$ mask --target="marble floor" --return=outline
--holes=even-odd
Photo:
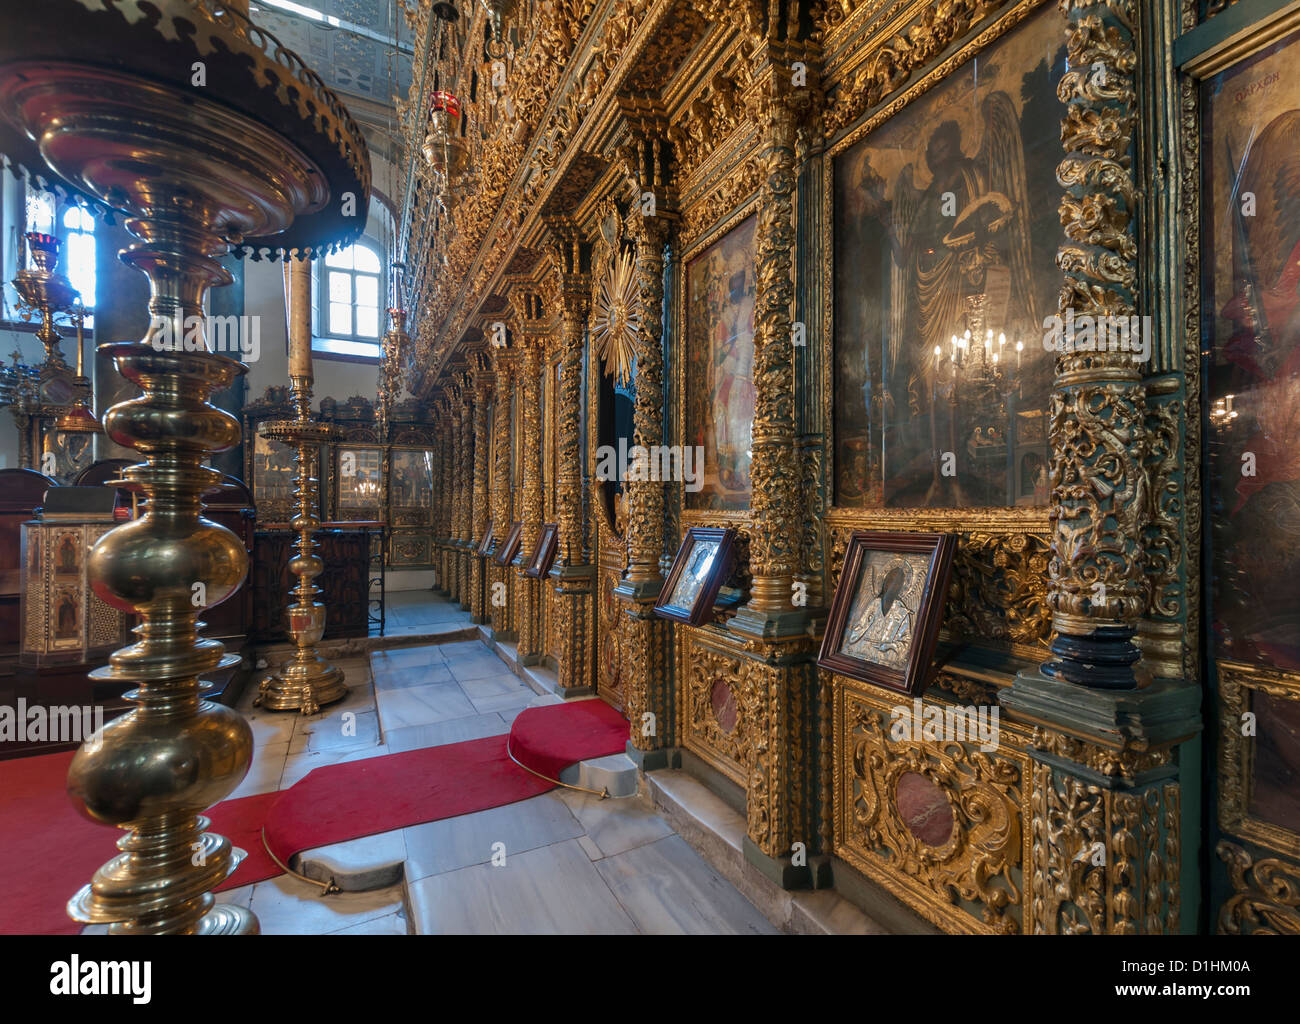
[[[222,894],[222,900],[251,907],[266,934],[707,934],[774,933],[773,924],[672,829],[644,795],[608,800],[572,790],[557,789],[529,800],[303,853],[296,867],[309,873],[337,873],[346,891],[321,898],[319,887],[286,875]],[[382,648],[366,658],[339,660],[351,689],[347,699],[310,718],[253,708],[256,685],[249,686],[239,707],[252,725],[256,746],[253,766],[234,797],[286,789],[316,767],[503,733],[523,707],[560,701],[555,695],[531,689],[499,655],[477,640]],[[467,614],[428,591],[389,594],[391,622],[414,633],[446,632],[469,626]]]

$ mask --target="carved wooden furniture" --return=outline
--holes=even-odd
[[[374,523],[324,523],[316,536],[319,543],[318,553],[329,569],[316,580],[328,611],[324,639],[366,637],[369,632],[371,593],[371,554],[373,539],[381,529]],[[264,524],[254,534],[252,581],[254,629],[252,635],[256,643],[280,643],[288,640],[284,617],[293,580],[287,565],[293,556],[297,534],[286,526],[271,528]]]
[[[18,654],[21,631],[20,604],[22,560],[22,524],[30,520],[42,501],[47,488],[58,485],[54,480],[29,469],[2,469],[0,473],[0,661]]]

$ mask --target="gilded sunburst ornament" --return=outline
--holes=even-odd
[[[640,299],[634,261],[630,253],[624,252],[610,263],[609,271],[600,285],[591,323],[592,338],[605,369],[620,386],[630,383],[635,356],[635,340],[640,328]]]

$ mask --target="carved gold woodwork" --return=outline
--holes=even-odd
[[[1146,391],[1135,363],[1122,351],[1058,353],[1055,384],[1049,407],[1052,554],[1048,603],[1059,638],[1053,642],[1054,659],[1043,670],[1085,686],[1134,687],[1131,665],[1138,655],[1130,640],[1148,605],[1151,589],[1144,573],[1143,540],[1151,500],[1146,429]],[[1058,181],[1067,188],[1060,210],[1066,240],[1057,257],[1065,279],[1058,303],[1060,313],[1131,316],[1136,312],[1135,184],[1132,166],[1133,134],[1137,118],[1133,32],[1135,13],[1133,0],[1066,0],[1068,65],[1057,92],[1066,107],[1061,138],[1067,155],[1057,168]]]
[[[942,0],[936,3],[918,5],[907,21],[896,30],[872,36],[865,46],[851,53],[840,53],[837,60],[827,61],[827,77],[835,76],[840,85],[831,91],[823,126],[829,138],[856,122],[863,114],[888,100],[887,104],[872,117],[883,122],[910,100],[915,78],[954,42],[978,27],[981,31],[967,46],[947,57],[938,68],[941,75],[965,61],[971,52],[988,44],[992,35],[990,28],[1006,10],[1011,9],[1011,24],[1027,13],[1035,4],[1005,0]],[[828,35],[827,53],[835,53],[834,35],[854,25],[845,20],[851,6],[860,18],[868,17],[884,5],[869,0],[826,3],[822,20]],[[1004,31],[1010,26],[1004,18],[995,31]]]
[[[930,692],[934,700],[989,704],[1017,666],[1043,660],[1056,627],[1086,633],[1099,618],[1136,628],[1145,668],[1153,674],[1194,673],[1198,594],[1186,585],[1200,536],[1198,492],[1198,314],[1187,314],[1182,386],[1063,360],[1052,424],[1057,515],[1046,509],[832,509],[822,515],[817,487],[833,476],[831,396],[831,159],[1043,6],[1041,0],[835,0],[817,7],[809,59],[825,88],[824,112],[816,94],[791,97],[765,67],[764,4],[604,1],[538,10],[510,57],[506,91],[466,105],[480,191],[457,208],[455,221],[415,217],[411,248],[431,254],[417,281],[422,317],[412,363],[416,388],[436,388],[459,363],[464,327],[550,282],[550,353],[560,358],[559,399],[544,410],[555,440],[555,515],[561,526],[557,568],[596,565],[589,594],[569,593],[556,574],[525,596],[529,582],[489,565],[488,581],[507,583],[507,604],[489,609],[496,632],[520,629],[524,648],[586,669],[601,695],[628,708],[634,744],[646,751],[678,742],[747,791],[749,836],[764,853],[780,857],[795,840],[835,853],[945,929],[960,931],[1177,930],[1178,787],[1169,782],[1125,795],[1121,785],[1174,764],[1170,750],[1111,749],[1055,729],[1004,725],[1004,747],[986,754],[936,743],[898,744],[879,733],[884,705],[806,664],[815,639],[805,632],[781,646],[721,625],[687,630],[644,617],[644,603],[686,525],[735,525],[741,532],[739,575],[762,611],[790,612],[791,582],[824,568],[829,594],[850,531],[865,528],[937,530],[961,535],[945,617],[944,640],[997,652],[996,669],[945,666]],[[579,409],[586,309],[622,250],[635,245],[636,295],[643,309],[663,308],[664,245],[671,242],[673,318],[644,317],[637,338],[636,443],[682,442],[684,263],[755,209],[759,212],[754,508],[739,512],[682,510],[680,486],[628,487],[625,511],[613,513],[581,477],[598,443],[595,389],[586,394],[588,451],[581,458]],[[1135,55],[1107,12],[1131,12],[1132,0],[1068,0],[1072,109],[1066,120],[1063,269],[1076,310],[1134,308],[1136,251],[1131,219],[1139,185],[1129,156]],[[490,350],[498,381],[490,507],[498,538],[512,519],[536,519],[529,471],[511,476],[510,390],[519,386],[516,444],[529,455],[532,367],[501,385],[501,362],[518,361],[529,332],[516,329],[513,350]],[[941,855],[924,847],[891,808],[898,777],[910,772],[935,782],[957,808],[961,841]],[[797,391],[789,324],[797,295],[815,303],[818,387]],[[1115,791],[1031,761],[1029,748],[1115,782]],[[619,218],[612,205],[654,192],[660,216]],[[1113,857],[1109,876],[1069,858],[1096,841]],[[826,447],[810,446],[798,402],[817,402]],[[823,813],[852,782],[863,820]],[[472,64],[456,53],[438,68],[463,93]],[[815,232],[805,279],[796,281],[796,230]],[[843,739],[839,704],[847,700],[865,716]],[[583,283],[576,240],[596,240],[589,278]],[[1196,195],[1180,208],[1185,237],[1196,239]],[[649,739],[639,729],[646,712],[673,716]],[[586,349],[588,379],[603,371],[595,345]],[[1195,91],[1183,90],[1183,118],[1194,125]],[[796,205],[795,175],[807,173],[811,191]],[[1184,139],[1184,169],[1197,143],[1189,127]],[[1138,862],[1153,856],[1164,866],[1156,877]],[[1099,609],[1090,598],[1099,580],[1108,593]],[[858,745],[872,769],[854,775]],[[1049,564],[1058,582],[1048,607]],[[1029,804],[1042,807],[1037,833]],[[668,372],[669,411],[660,399]]]
[[[1255,859],[1249,852],[1233,843],[1222,840],[1216,849],[1219,859],[1226,863],[1233,894],[1221,908],[1217,931],[1228,934],[1275,935],[1300,935],[1300,870],[1293,864],[1274,858]]]
[[[1180,929],[1180,787],[1174,781],[1141,790],[1113,789],[1089,783],[1077,776],[1055,772],[1049,764],[1037,763],[1033,769],[1031,914],[1034,934],[1177,934]]]
[[[795,137],[801,121],[812,111],[812,89],[791,87],[782,54],[772,50],[763,82],[751,96],[751,111],[760,129],[760,162],[763,167],[755,241],[755,313],[753,370],[755,406],[752,438],[750,568],[753,577],[748,609],[762,617],[793,610],[794,576],[801,571],[800,545],[803,508],[801,467],[794,448],[795,414],[794,361],[791,326],[794,292],[792,249],[794,244]]]
[[[474,445],[471,520],[471,541],[476,550],[491,525],[490,496],[488,492],[490,447],[490,406],[493,384],[490,359],[482,352],[473,355],[474,375]],[[470,569],[470,611],[473,622],[487,621],[485,602],[489,596],[486,589],[485,560],[470,552],[468,558]]]
[[[493,450],[496,458],[493,474],[492,517],[494,532],[493,551],[503,543],[513,521],[512,490],[511,429],[512,396],[515,383],[517,355],[504,348],[492,348],[496,385],[492,425],[494,433]],[[490,592],[488,599],[494,636],[507,637],[513,630],[510,610],[513,606],[512,597],[516,582],[515,573],[508,567],[499,567],[493,562],[489,562],[487,578]]]
[[[519,287],[512,292],[521,353],[521,400],[520,415],[522,434],[520,454],[522,539],[518,561],[516,586],[518,623],[518,649],[521,657],[535,662],[544,652],[542,597],[542,581],[523,576],[523,570],[531,559],[542,523],[543,503],[542,472],[542,424],[543,406],[541,382],[543,362],[547,341],[541,294]]]
[[[1252,700],[1259,694],[1290,702],[1300,702],[1300,675],[1220,659],[1217,664],[1219,704],[1219,725],[1217,758],[1218,822],[1223,832],[1291,858],[1300,859],[1300,832],[1263,819],[1252,811],[1255,765],[1257,711]],[[1300,866],[1292,865],[1292,871],[1300,871]]]
[[[681,734],[683,745],[740,786],[747,786],[747,769],[755,744],[755,733],[760,727],[760,709],[746,659],[739,653],[705,643],[700,630],[682,630],[683,641],[679,646],[678,676],[682,693],[681,714]]]
[[[893,708],[911,703],[869,688],[841,676],[834,676],[834,852],[941,927],[949,931],[1007,933],[1021,932],[1025,921],[1024,870],[1029,854],[1027,827],[1031,763],[1025,752],[1026,733],[1002,719],[1000,745],[987,753],[975,742],[949,742],[892,738]],[[934,789],[915,782],[934,799],[929,821],[951,822],[950,830],[909,827],[906,809],[900,811],[898,790],[903,776],[920,776]],[[947,704],[927,696],[926,703]]]

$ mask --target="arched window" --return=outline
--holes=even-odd
[[[320,263],[319,302],[315,349],[327,354],[378,359],[380,340],[383,328],[383,300],[385,293],[382,262],[378,249],[370,241],[362,240],[338,252],[330,254]]]
[[[64,247],[66,254],[66,273],[74,288],[80,293],[84,306],[89,310],[94,310],[96,298],[96,254],[93,219],[86,210],[78,206],[71,206],[64,211],[62,221],[64,232]]]
[[[54,195],[25,183],[23,231],[55,235],[62,243],[58,269],[65,274],[80,295],[87,311],[86,328],[93,328],[93,312],[96,300],[96,258],[95,223],[93,218],[83,207],[56,202]]]

